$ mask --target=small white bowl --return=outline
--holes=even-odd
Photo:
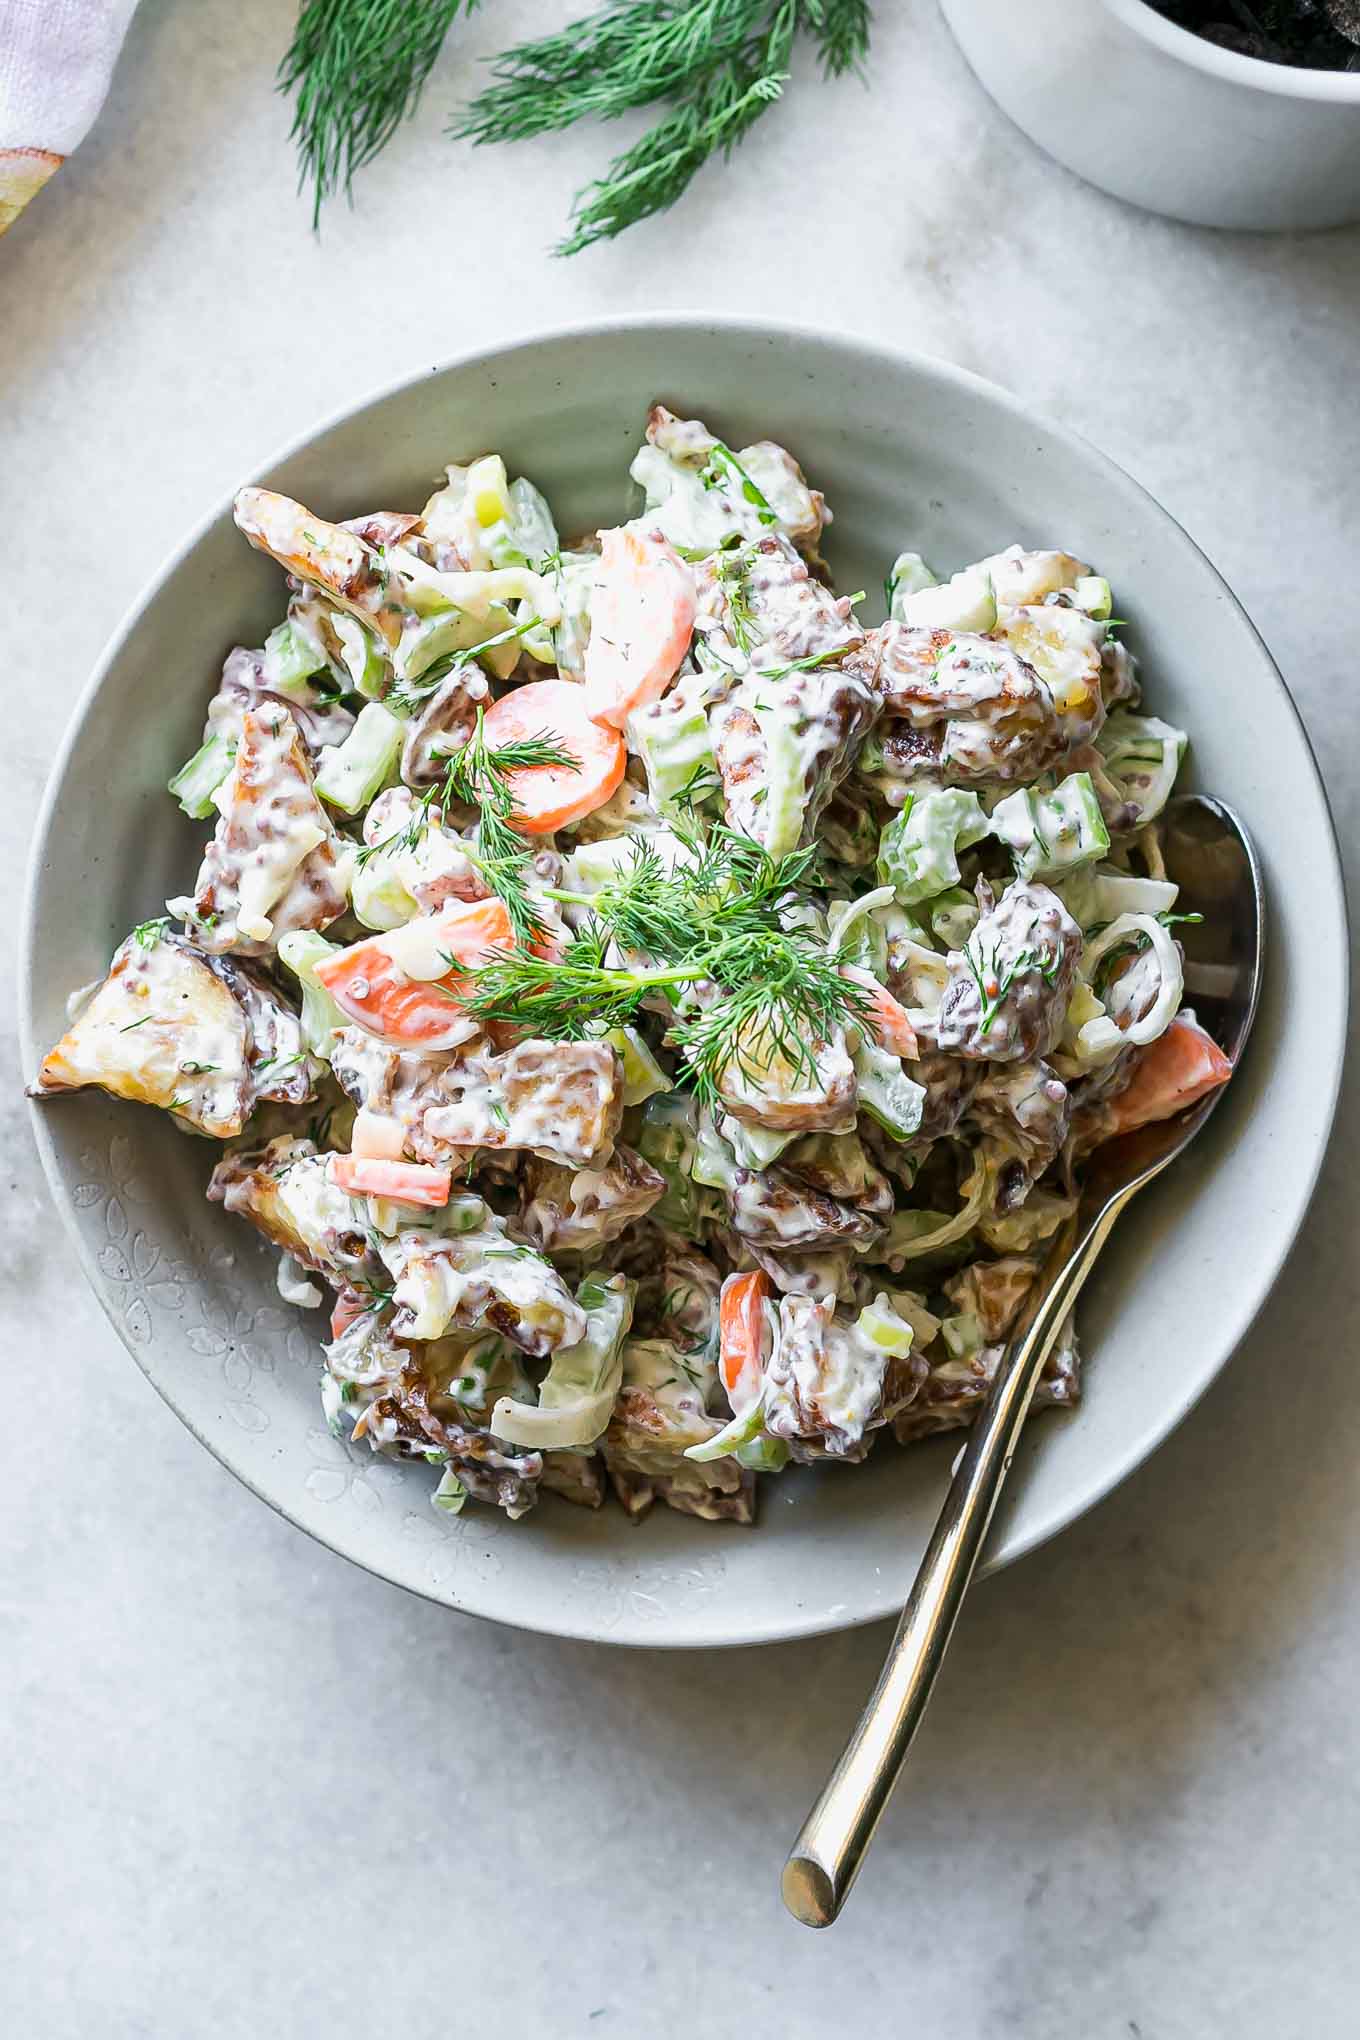
[[[1231,229],[1288,230],[1328,228],[1360,219],[1360,73],[1314,71],[1235,54],[1173,24],[1140,0],[941,0],[941,8],[975,74],[1003,110],[1041,148],[1088,181],[1133,204],[1190,223]]]
[[[568,531],[627,514],[627,465],[653,397],[696,412],[736,444],[764,433],[792,447],[836,510],[828,552],[838,587],[874,587],[904,545],[949,568],[1013,541],[1067,546],[1109,576],[1144,668],[1150,708],[1192,732],[1193,781],[1230,801],[1257,837],[1269,889],[1269,968],[1249,1057],[1195,1148],[1125,1218],[1081,1304],[1088,1365],[1084,1404],[1070,1417],[1047,1413],[1028,1428],[990,1543],[988,1565],[1005,1563],[1074,1519],[1149,1453],[1224,1365],[1266,1296],[1304,1216],[1331,1125],[1345,1042],[1348,942],[1337,852],[1319,776],[1286,690],[1252,626],[1203,555],[1147,494],[1091,446],[989,384],[946,365],[836,334],[733,319],[664,315],[558,332],[465,358],[389,390],[297,443],[259,479],[330,516],[420,504],[444,462],[497,448],[544,487]],[[264,1242],[202,1196],[214,1150],[178,1134],[165,1115],[86,1092],[34,1107],[35,1131],[54,1195],[112,1325],[160,1393],[218,1458],[290,1520],[374,1572],[452,1607],[547,1632],[636,1644],[709,1646],[785,1638],[860,1623],[899,1608],[943,1495],[958,1437],[878,1450],[862,1468],[798,1469],[766,1484],[757,1528],[698,1522],[660,1509],[636,1525],[613,1505],[593,1515],[550,1496],[518,1525],[478,1507],[451,1521],[430,1508],[430,1470],[389,1464],[331,1438],[320,1419],[318,1342],[326,1322],[281,1305]],[[244,544],[224,503],[170,560],[120,629],[89,685],[54,769],[34,848],[20,989],[26,1071],[62,1032],[67,992],[101,973],[116,942],[184,885],[204,834],[165,796],[165,780],[197,742],[213,674],[232,642],[259,643],[282,606],[279,571]]]

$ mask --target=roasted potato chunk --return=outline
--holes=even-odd
[[[577,1171],[534,1157],[527,1160],[522,1173],[520,1228],[525,1237],[547,1253],[588,1250],[618,1237],[628,1225],[648,1212],[666,1192],[666,1178],[633,1150],[619,1144],[604,1167]]]
[[[286,708],[268,704],[243,715],[234,765],[218,797],[222,817],[205,851],[192,900],[171,903],[194,927],[197,941],[209,952],[264,956],[273,951],[284,932],[323,929],[346,910],[352,853],[341,841],[314,791],[311,771],[297,724]]]
[[[623,1112],[622,1068],[616,1049],[606,1042],[526,1040],[504,1054],[471,1055],[448,1065],[412,1133],[415,1152],[423,1159],[438,1163],[473,1149],[526,1149],[547,1161],[579,1169],[611,1153]]]
[[[312,1095],[315,1067],[303,1049],[297,1017],[262,978],[204,954],[194,943],[158,923],[148,923],[122,943],[102,984],[40,1066],[33,1094],[40,1097],[90,1087],[167,1110],[198,1131],[220,1140],[238,1136],[258,1098],[303,1102]]]
[[[215,1167],[206,1195],[247,1220],[303,1266],[322,1274],[338,1286],[382,1275],[370,1243],[367,1204],[339,1189],[329,1180],[327,1156],[319,1153],[310,1141],[282,1135],[258,1150],[230,1153]]]

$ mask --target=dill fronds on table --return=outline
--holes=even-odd
[[[867,53],[870,24],[869,0],[610,0],[556,33],[517,45],[491,61],[492,80],[450,126],[453,136],[479,144],[526,139],[591,117],[607,120],[642,107],[656,107],[661,115],[637,142],[614,157],[603,174],[577,195],[559,253],[574,253],[672,205],[712,155],[725,158],[783,92],[796,39],[809,35],[829,76],[856,68]],[[435,59],[458,13],[471,11],[478,0],[306,0],[279,76],[280,89],[295,94],[294,138],[298,141],[301,179],[312,186],[314,221],[326,197],[351,187],[353,175],[383,147],[401,121],[414,111]]]

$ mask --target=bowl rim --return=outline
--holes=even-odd
[[[1315,872],[1349,937],[1349,912],[1335,820],[1307,727],[1267,644],[1227,582],[1187,532],[1144,486],[1085,436],[986,377],[918,350],[828,326],[684,309],[578,320],[510,335],[383,382],[358,400],[332,409],[320,423],[293,436],[239,486],[266,483],[275,472],[366,410],[454,371],[487,367],[514,355],[634,333],[719,333],[766,345],[783,340],[839,349],[970,392],[1045,433],[1129,491],[1211,578],[1255,643],[1297,730],[1320,803],[1330,857],[1325,870]],[[28,1099],[30,1118],[48,1186],[87,1280],[116,1335],[160,1397],[221,1465],[290,1524],[376,1577],[457,1612],[543,1635],[653,1649],[721,1649],[793,1640],[865,1625],[897,1613],[901,1598],[889,1589],[835,1615],[796,1612],[705,1639],[601,1630],[578,1620],[551,1620],[464,1606],[449,1596],[434,1594],[333,1540],[260,1485],[178,1405],[171,1386],[148,1367],[117,1316],[66,1191],[40,1100]],[[1104,1467],[1075,1503],[1053,1506],[984,1554],[978,1573],[982,1578],[1027,1555],[1084,1516],[1125,1481],[1186,1417],[1228,1364],[1273,1292],[1297,1241],[1331,1143],[1344,1065],[1351,976],[1349,939],[1342,946],[1335,1052],[1325,1079],[1325,1114],[1301,1191],[1281,1222],[1268,1276],[1257,1279],[1227,1316],[1219,1364],[1174,1399]],[[18,953],[19,1034],[23,1070],[31,1073],[39,1060],[33,1003],[40,881],[59,808],[59,795],[86,717],[134,627],[196,548],[232,508],[234,490],[202,516],[127,606],[80,691],[51,765],[35,822],[25,886]]]
[[[1286,65],[1228,50],[1167,19],[1145,0],[1101,0],[1104,7],[1134,33],[1158,47],[1164,54],[1217,79],[1278,97],[1309,100],[1322,103],[1360,106],[1360,71],[1345,72]]]

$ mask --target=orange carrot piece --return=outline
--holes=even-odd
[[[368,1195],[432,1209],[446,1206],[450,1195],[451,1175],[449,1168],[355,1156],[333,1155],[329,1165],[329,1176],[337,1186],[353,1195]]]
[[[357,1291],[347,1286],[342,1288],[336,1298],[331,1315],[330,1327],[332,1341],[339,1339],[348,1328],[372,1308],[371,1304]]]
[[[724,1282],[720,1297],[720,1347],[719,1370],[730,1400],[748,1371],[760,1374],[764,1332],[763,1307],[771,1292],[770,1278],[760,1270],[751,1273],[729,1276]],[[756,1383],[748,1383],[750,1394],[754,1395]]]
[[[567,826],[604,804],[616,791],[625,773],[626,749],[618,731],[591,720],[585,690],[575,682],[558,680],[531,682],[502,696],[484,715],[484,740],[490,749],[532,736],[549,736],[575,761],[572,766],[534,765],[504,774],[515,803],[514,824],[524,834],[547,834]]]
[[[631,711],[659,699],[674,677],[690,646],[697,608],[694,574],[670,544],[660,537],[622,528],[602,532],[602,551],[595,575],[591,603],[591,631],[584,658],[584,683],[591,716],[620,729]]]
[[[457,995],[466,970],[513,946],[513,932],[503,901],[494,897],[474,902],[450,901],[429,919],[436,923],[432,934],[440,950],[453,959],[455,967],[437,979],[411,978],[401,967],[399,958],[409,925],[358,942],[317,964],[317,976],[346,1016],[382,1039],[429,1050],[455,1045],[465,1034],[465,1016]]]
[[[1178,1015],[1164,1033],[1142,1051],[1129,1085],[1111,1101],[1107,1123],[1110,1135],[1121,1134],[1180,1112],[1228,1080],[1234,1067],[1217,1043],[1193,1021]]]
[[[919,1058],[919,1048],[915,1031],[905,1008],[868,972],[856,966],[843,965],[841,974],[864,989],[870,996],[870,1009],[867,1019],[881,1045],[901,1058],[915,1060]]]

